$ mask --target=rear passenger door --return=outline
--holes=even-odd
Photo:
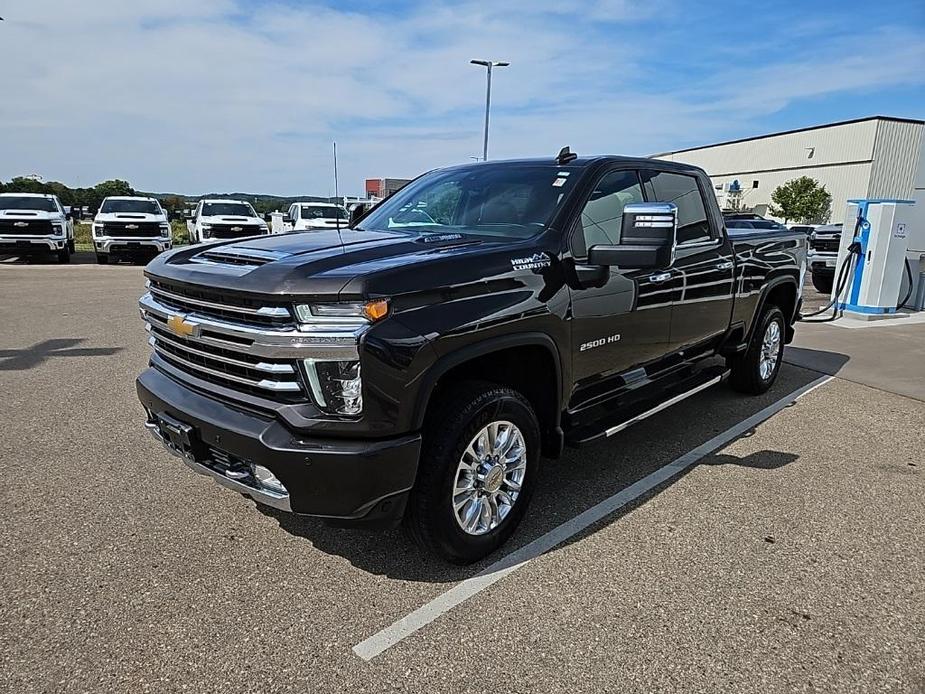
[[[673,300],[671,315],[670,344],[672,352],[683,351],[685,358],[693,358],[714,349],[725,333],[730,323],[733,304],[734,263],[732,246],[723,231],[721,221],[706,202],[704,187],[697,176],[666,171],[649,170],[643,173],[645,191],[648,201],[671,202],[678,206],[678,219],[674,271],[680,278]],[[705,193],[713,195],[708,188]]]

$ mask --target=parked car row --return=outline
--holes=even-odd
[[[156,198],[139,196],[112,196],[104,199],[91,224],[91,236],[97,264],[106,264],[116,259],[148,260],[174,246],[168,214]],[[2,193],[0,197],[0,253],[24,255],[54,254],[60,263],[67,263],[75,249],[74,215],[64,207],[56,195],[28,193]],[[272,230],[247,201],[227,199],[204,199],[199,202],[187,221],[190,242],[195,244],[224,239],[233,239],[269,234]],[[341,204],[313,203],[293,203],[286,213],[284,231],[311,231],[347,226],[349,219],[347,211]]]

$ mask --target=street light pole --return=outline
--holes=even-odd
[[[487,80],[486,97],[483,154],[482,160],[487,162],[490,112],[491,88],[491,83],[492,71],[494,67],[502,67],[509,66],[510,62],[483,60],[474,59],[469,62],[476,65],[487,67]]]

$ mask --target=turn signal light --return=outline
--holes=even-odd
[[[383,318],[388,314],[389,306],[387,300],[376,300],[365,303],[363,310],[364,315],[372,322],[378,321]]]

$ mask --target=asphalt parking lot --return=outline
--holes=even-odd
[[[271,513],[187,470],[145,433],[132,380],[146,365],[148,348],[135,304],[144,287],[141,267],[0,263],[0,399],[3,531],[0,535],[0,690],[12,692],[187,691],[333,692],[730,691],[925,692],[925,553],[921,541],[925,515],[925,324],[851,329],[824,325],[802,326],[776,386],[764,396],[745,399],[722,386],[706,391],[606,441],[547,462],[528,517],[505,552],[521,551],[513,563],[498,555],[470,568],[452,567],[423,556],[397,531],[381,533],[334,529],[315,521]],[[538,555],[528,549],[562,524],[620,494],[611,511]],[[356,648],[383,630],[402,636],[403,621],[424,606],[428,616],[417,629],[376,652]],[[677,474],[659,481],[658,473],[674,462]],[[446,593],[459,597],[464,598],[448,611]]]

